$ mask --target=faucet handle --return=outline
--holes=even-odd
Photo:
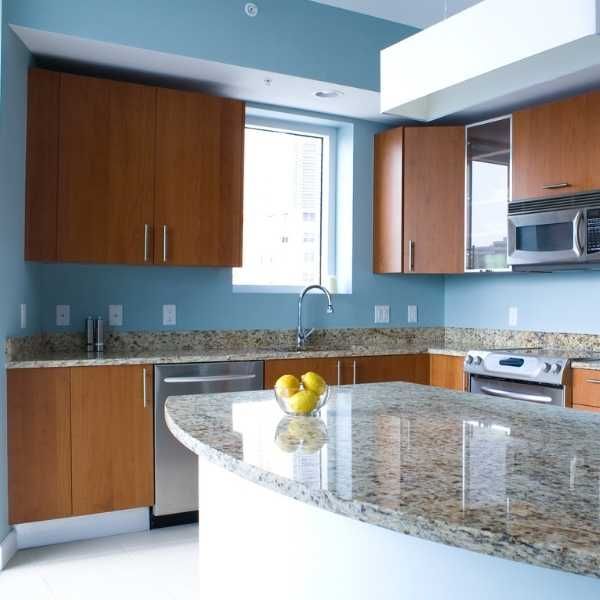
[[[314,328],[309,328],[311,329],[305,329],[303,333],[303,336],[305,341],[309,339],[312,334],[313,334],[315,330]]]

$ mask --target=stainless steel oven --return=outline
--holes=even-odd
[[[578,267],[596,264],[596,268],[600,268],[600,193],[561,198],[515,202],[509,204],[508,227],[508,264],[518,269],[538,265],[572,265]]]
[[[524,382],[474,375],[470,377],[470,391],[474,393],[480,393],[491,396],[500,398],[526,401],[547,405],[566,406],[566,391],[564,385],[557,385],[541,384],[530,382]]]

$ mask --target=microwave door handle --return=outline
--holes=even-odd
[[[583,219],[584,210],[579,210],[576,214],[573,221],[573,245],[577,256],[582,256],[584,252],[583,244],[581,240],[580,230]]]

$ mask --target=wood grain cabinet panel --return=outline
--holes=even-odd
[[[415,383],[428,384],[428,355],[416,355],[400,355],[380,356],[360,357],[356,359],[345,359],[344,366],[344,383],[349,384],[353,382],[357,384],[401,381]],[[353,366],[356,361],[356,367]]]
[[[152,367],[134,366],[84,367],[71,369],[72,429],[72,465],[73,515],[80,515],[152,505],[154,497],[153,456],[153,404]]]
[[[374,188],[373,211],[373,272],[378,273],[403,273],[403,155],[404,129],[400,127],[377,134],[374,141]]]
[[[72,512],[71,495],[71,439],[69,369],[15,369],[7,372],[7,398],[9,520],[11,524],[44,520],[69,516]]]
[[[464,272],[464,243],[465,229],[464,224],[465,202],[465,127],[436,126],[432,127],[405,127],[404,135],[404,271],[415,273],[450,274]]]
[[[42,69],[30,69],[28,80],[28,111],[27,146],[25,258],[31,261],[57,261],[57,205],[58,177],[58,143],[59,133],[58,129],[60,74]]]
[[[464,371],[464,357],[440,355],[430,355],[430,375],[429,384],[433,386],[445,388],[464,392],[467,388],[466,379]]]
[[[154,216],[154,171],[156,104],[156,88],[145,86],[66,74],[61,74],[60,111],[58,210],[58,260],[69,262],[140,264],[152,262],[149,235]]]
[[[572,402],[573,408],[596,411],[600,409],[600,371],[581,369],[573,369],[572,374]]]
[[[156,209],[155,264],[223,266],[241,266],[242,240],[243,153],[245,110],[244,103],[193,92],[159,89],[157,111]]]

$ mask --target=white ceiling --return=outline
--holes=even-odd
[[[420,28],[425,28],[449,16],[476,4],[482,0],[313,0],[313,1],[356,12],[409,25]]]

